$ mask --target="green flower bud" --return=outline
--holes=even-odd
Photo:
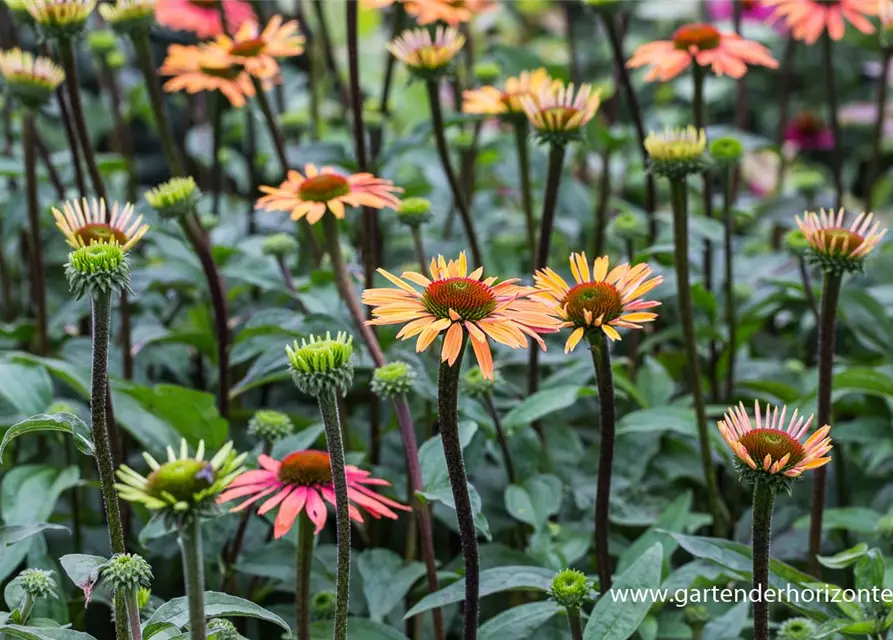
[[[137,605],[141,611],[147,608],[150,603],[151,599],[151,590],[146,587],[141,587],[137,593]]]
[[[216,228],[220,223],[220,217],[211,213],[203,213],[198,216],[199,223],[202,228],[207,231],[210,231]]]
[[[299,247],[299,243],[293,235],[286,233],[278,233],[266,237],[263,242],[262,251],[264,254],[278,258],[284,258],[297,252]]]
[[[291,374],[297,388],[308,395],[317,396],[327,392],[345,394],[353,379],[353,367],[351,359],[353,353],[352,338],[342,331],[333,339],[328,331],[324,339],[313,335],[306,340],[302,339],[300,345],[296,340],[292,346],[286,346],[286,353],[289,361]]]
[[[4,81],[10,95],[29,109],[38,109],[49,100],[58,86],[64,81],[65,75],[63,69],[47,58],[32,55],[28,52],[16,49],[5,51],[0,51],[0,76]]]
[[[155,10],[156,0],[118,0],[113,4],[100,4],[99,11],[105,21],[116,31],[123,34],[132,34],[142,31],[147,31],[155,24]]]
[[[710,146],[710,153],[714,161],[722,165],[730,166],[738,163],[743,153],[743,147],[740,141],[733,137],[728,136],[715,139]]]
[[[160,184],[145,193],[146,202],[161,216],[169,219],[179,218],[194,212],[201,195],[200,191],[193,177],[175,177],[166,182]]]
[[[474,366],[466,371],[462,377],[462,384],[466,393],[472,397],[478,398],[485,397],[492,392],[499,377],[494,371],[494,381],[484,377],[483,373],[479,366]]]
[[[85,27],[86,23],[97,3],[97,0],[25,0],[25,6],[37,26],[38,30],[44,38],[53,39],[68,39],[81,33]]]
[[[87,37],[87,42],[90,49],[93,53],[99,57],[104,57],[108,54],[118,49],[118,43],[116,35],[113,31],[106,29],[103,29],[91,32]]]
[[[578,609],[590,599],[592,592],[593,585],[582,572],[571,569],[565,569],[554,577],[551,584],[550,596],[561,606],[571,609]]]
[[[487,85],[492,84],[501,76],[502,70],[499,64],[494,61],[484,61],[477,63],[474,67],[474,77],[482,84]]]
[[[893,515],[888,514],[880,518],[877,523],[875,529],[877,534],[882,538],[886,540],[893,540]]]
[[[311,602],[311,615],[314,620],[330,620],[334,618],[336,601],[335,594],[330,591],[320,591],[313,595]]]
[[[258,410],[248,423],[248,433],[269,442],[274,442],[293,434],[296,430],[291,420],[286,414],[273,410]]]
[[[373,392],[382,398],[389,398],[410,393],[413,389],[416,373],[410,365],[401,361],[396,361],[377,368],[375,371],[370,385]]]
[[[403,224],[411,228],[417,228],[428,222],[431,218],[431,204],[429,200],[417,197],[413,197],[402,200],[397,210],[397,216],[399,221]]]
[[[141,588],[146,588],[150,586],[153,575],[151,567],[147,561],[139,555],[123,553],[114,555],[102,569],[100,573],[102,581],[114,591],[129,592],[137,591]]]
[[[614,219],[611,224],[614,234],[624,240],[633,240],[642,236],[645,230],[644,221],[636,213],[629,211],[625,211],[618,214]]]
[[[802,231],[798,229],[792,229],[785,234],[784,238],[785,248],[797,257],[804,256],[809,249],[810,245]]]
[[[708,609],[702,605],[689,605],[684,610],[685,622],[694,629],[702,629],[710,619],[710,615]]]
[[[811,640],[815,637],[816,631],[816,625],[811,620],[801,617],[787,619],[780,627],[777,636],[778,640]]]
[[[229,620],[221,618],[213,618],[207,622],[207,630],[213,640],[239,640],[244,637],[238,631],[235,625]]]
[[[704,130],[690,126],[684,129],[667,129],[660,133],[651,133],[646,139],[644,144],[651,160],[651,168],[655,174],[666,177],[671,180],[682,180],[690,174],[703,172],[708,167],[708,161],[704,153],[706,146],[706,135]]]
[[[64,401],[58,401],[54,402],[47,408],[46,413],[50,415],[61,413],[70,413],[74,414],[76,412],[72,405]]]
[[[17,585],[21,587],[27,596],[34,600],[41,598],[57,597],[57,585],[53,577],[53,571],[30,568],[21,572],[14,580]]]
[[[105,58],[106,65],[111,69],[120,69],[126,66],[128,61],[127,56],[122,51],[118,50],[109,53]]]
[[[109,294],[114,291],[129,290],[130,272],[126,254],[116,241],[95,243],[75,250],[70,253],[65,273],[69,281],[70,288],[77,298],[96,293]]]

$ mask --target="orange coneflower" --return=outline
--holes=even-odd
[[[225,96],[234,107],[241,108],[246,104],[246,97],[254,96],[255,90],[248,73],[238,64],[234,62],[227,51],[214,43],[199,45],[170,45],[167,51],[167,56],[159,72],[163,75],[172,77],[164,85],[164,89],[169,92],[185,90],[189,93],[217,90]]]
[[[218,0],[158,0],[155,15],[159,24],[178,30],[192,32],[199,38],[211,38],[223,33],[218,6]],[[255,20],[255,13],[249,2],[245,2],[241,0],[222,0],[228,29],[237,30],[246,22]]]
[[[577,284],[572,287],[555,271],[548,267],[534,274],[534,281],[539,292],[536,297],[547,304],[562,322],[561,326],[574,328],[566,343],[565,352],[571,352],[587,333],[603,331],[611,340],[620,340],[620,335],[615,328],[623,327],[640,330],[641,323],[654,321],[658,314],[644,310],[659,306],[661,302],[642,300],[643,296],[664,281],[662,275],[651,278],[652,270],[646,263],[632,267],[628,264],[622,264],[609,271],[609,260],[607,256],[596,259],[593,264],[591,273],[585,252],[570,254],[570,264],[572,273]]]
[[[266,195],[257,200],[256,208],[272,211],[288,211],[294,221],[305,217],[310,224],[318,222],[328,209],[340,220],[345,217],[345,206],[396,209],[399,205],[399,200],[395,194],[403,192],[401,188],[395,187],[391,181],[379,178],[369,173],[342,175],[330,167],[317,168],[314,164],[306,164],[303,174],[295,170],[289,171],[287,178],[279,187],[261,186],[260,190]]]
[[[440,70],[448,66],[465,44],[465,38],[455,28],[445,28],[441,26],[437,28],[433,36],[429,30],[423,28],[406,30],[388,45],[388,49],[394,56],[405,64],[412,70],[419,72],[432,72]]]
[[[437,22],[442,22],[454,27],[471,21],[475,15],[494,9],[498,4],[493,0],[423,0],[406,3],[406,12],[413,16],[419,25],[425,25]]]
[[[94,199],[90,201],[85,198],[79,200],[75,199],[65,202],[61,210],[54,207],[52,211],[58,228],[63,234],[67,243],[73,250],[98,242],[116,241],[123,251],[128,251],[148,232],[149,226],[142,223],[143,219],[141,215],[134,218],[134,206],[128,202],[122,207],[115,201],[109,209],[104,199]]]
[[[797,216],[796,221],[808,244],[812,261],[820,265],[823,269],[839,272],[860,270],[864,259],[879,243],[887,231],[871,213],[860,213],[849,227],[844,226],[845,212],[842,207],[838,212],[821,210],[820,213],[806,212],[802,220]]]
[[[504,89],[500,89],[494,86],[486,86],[471,90],[463,91],[463,112],[470,114],[499,115],[512,115],[523,114],[521,99],[526,96],[536,99],[541,88],[545,87],[552,81],[545,68],[541,67],[532,71],[523,71],[519,76],[507,78]]]
[[[839,40],[844,37],[847,21],[864,34],[874,33],[875,28],[865,16],[878,16],[883,3],[879,0],[764,0],[763,4],[774,9],[770,20],[781,20],[791,31],[792,37],[812,45],[826,29],[832,39]]]
[[[284,22],[283,16],[275,15],[261,32],[258,24],[253,21],[245,22],[232,38],[226,35],[219,35],[215,41],[216,45],[227,52],[233,62],[243,67],[250,75],[262,79],[272,78],[278,74],[279,67],[276,59],[299,55],[303,52],[304,38],[300,35],[297,21]]]
[[[756,42],[747,40],[732,32],[722,32],[707,24],[688,24],[677,29],[671,40],[662,40],[641,45],[626,64],[629,68],[652,67],[645,77],[645,81],[667,81],[677,76],[693,62],[704,67],[710,67],[715,74],[740,78],[746,73],[748,64],[775,68],[779,65],[767,48]]]
[[[494,276],[482,280],[483,267],[479,268],[469,274],[464,251],[457,260],[446,261],[442,255],[432,260],[429,267],[431,278],[415,272],[406,272],[398,277],[382,269],[377,270],[399,289],[383,288],[365,290],[362,295],[363,304],[374,306],[369,324],[376,325],[406,324],[396,336],[404,340],[417,336],[416,352],[424,351],[442,332],[446,332],[441,351],[441,360],[453,366],[464,344],[466,331],[471,338],[472,347],[484,377],[493,380],[493,363],[488,338],[513,348],[526,348],[530,336],[545,350],[545,345],[539,334],[558,332],[558,324],[543,303],[530,297],[535,292],[534,288],[517,285],[518,279],[510,279],[497,284]],[[420,292],[412,284],[423,288]]]

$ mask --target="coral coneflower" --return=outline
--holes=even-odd
[[[600,91],[592,89],[590,84],[581,84],[576,90],[572,83],[568,85],[556,81],[541,86],[535,96],[525,95],[520,98],[521,105],[531,125],[537,134],[548,138],[572,136],[579,132],[594,116],[600,105]]]
[[[838,273],[861,270],[864,258],[876,247],[888,230],[882,228],[872,213],[860,213],[849,227],[844,226],[845,211],[842,207],[836,214],[833,210],[826,212],[823,208],[819,213],[806,212],[803,219],[796,218],[797,224],[804,235],[809,247],[809,258],[820,265],[824,270]]]
[[[47,58],[34,56],[29,52],[17,48],[7,51],[0,51],[0,74],[12,95],[19,99],[29,108],[35,108],[44,103],[64,80],[65,76],[63,69]]]
[[[242,510],[261,499],[270,496],[257,510],[261,516],[278,506],[279,510],[274,525],[274,536],[279,539],[288,532],[300,514],[305,511],[315,526],[315,533],[319,533],[325,525],[327,518],[326,502],[335,505],[335,498],[329,454],[321,451],[305,450],[291,453],[279,461],[262,454],[258,459],[261,469],[248,471],[235,478],[217,501],[221,503],[248,496],[247,500],[232,508],[233,512]],[[350,510],[351,519],[360,523],[364,521],[358,506],[377,519],[383,516],[397,520],[397,515],[392,509],[408,511],[410,508],[371,491],[368,486],[391,486],[388,481],[371,477],[369,472],[347,464],[346,469],[349,497],[352,503]]]
[[[867,34],[874,33],[875,27],[865,16],[878,16],[883,2],[876,0],[763,0],[763,4],[773,9],[773,13],[770,19],[780,21],[790,28],[792,36],[809,44],[814,44],[825,30],[833,40],[839,40],[844,37],[847,22],[851,23],[857,30]]]
[[[267,195],[258,199],[256,207],[270,211],[289,211],[293,220],[307,219],[310,224],[319,221],[328,209],[337,219],[345,218],[345,206],[395,209],[400,205],[396,194],[403,192],[390,181],[365,173],[342,175],[330,167],[317,168],[314,164],[306,164],[303,174],[295,170],[289,171],[287,178],[279,187],[261,186],[260,190]]]
[[[829,150],[834,148],[835,140],[833,132],[818,115],[810,111],[804,111],[799,114],[789,123],[784,132],[784,141],[797,150],[813,151],[820,150]]]
[[[211,38],[223,33],[223,28],[217,3],[222,2],[228,29],[237,30],[246,22],[255,20],[256,16],[250,3],[239,0],[158,0],[156,8],[156,18],[159,24],[176,30],[192,32],[199,38]]]
[[[373,307],[373,318],[367,324],[378,325],[406,324],[396,336],[404,340],[417,336],[416,352],[424,351],[442,332],[446,331],[440,359],[452,365],[457,358],[468,334],[477,360],[485,377],[493,379],[493,363],[488,338],[513,348],[526,348],[530,336],[545,350],[545,345],[539,334],[557,332],[559,323],[551,317],[545,304],[529,297],[535,292],[533,288],[517,285],[518,279],[510,279],[497,284],[494,276],[482,280],[483,267],[469,273],[464,251],[458,259],[447,262],[443,256],[430,260],[431,279],[414,272],[406,272],[398,277],[382,269],[377,270],[398,288],[366,289],[362,295],[362,302]],[[422,287],[420,292],[409,283]]]
[[[425,25],[437,22],[443,22],[453,27],[469,22],[477,15],[496,8],[497,4],[494,0],[424,0],[406,3],[406,12],[413,16],[419,25]]]
[[[163,75],[172,77],[163,85],[166,92],[185,90],[190,94],[205,91],[219,90],[235,108],[242,108],[246,103],[246,97],[254,96],[255,90],[249,75],[241,66],[233,61],[227,50],[214,44],[194,45],[174,45],[169,46],[166,58],[159,72]]]
[[[233,62],[242,66],[251,75],[260,79],[267,79],[276,76],[279,71],[278,58],[296,56],[302,54],[305,40],[300,34],[297,21],[284,22],[282,16],[275,15],[261,32],[258,23],[251,21],[245,22],[232,37],[225,35],[218,36],[215,42],[220,48],[226,50]]]
[[[69,37],[81,31],[97,4],[97,0],[25,0],[25,7],[41,31],[52,37],[64,36]]]
[[[677,29],[671,40],[660,40],[641,45],[627,62],[629,68],[652,67],[645,76],[646,81],[667,81],[677,76],[693,63],[706,67],[710,67],[715,74],[740,78],[746,73],[748,64],[775,68],[779,65],[767,48],[756,42],[745,39],[733,32],[722,32],[708,24],[688,24]]]
[[[448,68],[455,57],[465,44],[465,38],[455,28],[446,28],[441,26],[437,28],[433,36],[429,30],[424,28],[406,30],[388,45],[388,50],[411,70],[416,73],[427,75],[440,73]]]
[[[652,270],[646,263],[632,267],[628,264],[622,264],[609,271],[609,260],[606,255],[593,261],[591,273],[585,252],[570,254],[570,267],[576,284],[571,286],[555,271],[548,267],[534,274],[534,280],[540,293],[536,296],[552,308],[564,327],[574,328],[566,343],[565,352],[572,351],[587,333],[602,332],[612,340],[620,339],[617,328],[641,329],[641,323],[654,321],[658,314],[644,310],[660,306],[660,301],[645,301],[642,297],[664,281],[662,275],[651,278]]]
[[[545,68],[541,67],[532,71],[524,71],[518,76],[507,78],[503,89],[493,86],[484,86],[477,89],[467,90],[463,93],[463,112],[470,114],[497,115],[514,115],[523,114],[523,108],[521,102],[522,97],[529,96],[536,99],[540,90],[552,81]]]
[[[90,202],[85,198],[80,200],[75,199],[65,202],[62,209],[54,208],[52,210],[58,228],[64,235],[69,246],[76,249],[98,242],[116,241],[123,251],[128,251],[143,237],[150,227],[142,222],[143,216],[134,217],[134,206],[127,202],[123,207],[115,201],[109,208],[104,199],[94,199]]]

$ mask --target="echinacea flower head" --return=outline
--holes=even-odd
[[[592,339],[603,334],[612,340],[620,340],[617,328],[642,329],[641,323],[654,321],[658,314],[646,310],[659,306],[661,302],[644,300],[643,296],[663,282],[663,276],[651,277],[653,271],[647,264],[639,264],[633,267],[628,264],[622,264],[609,271],[609,258],[605,256],[594,260],[591,270],[585,253],[573,253],[570,257],[570,267],[576,284],[571,286],[556,272],[548,267],[534,273],[534,282],[539,292],[537,297],[547,305],[561,322],[561,327],[574,328],[565,345],[565,353],[571,352],[584,337]]]
[[[780,640],[813,640],[817,634],[817,626],[813,621],[808,618],[802,617],[794,617],[786,620],[779,625],[777,639]]]
[[[810,111],[802,111],[790,120],[783,133],[784,142],[795,151],[827,151],[833,149],[835,145],[835,138],[831,129],[817,113]]]
[[[144,196],[147,202],[160,216],[170,219],[176,219],[194,212],[201,197],[201,193],[194,179],[190,177],[175,177],[147,191]]]
[[[288,436],[292,435],[295,431],[295,426],[287,414],[273,410],[262,409],[257,411],[248,423],[248,430],[249,434],[270,442],[274,442]]]
[[[65,79],[64,71],[50,59],[34,55],[16,48],[8,51],[0,51],[0,74],[11,95],[29,109],[36,109],[43,105],[52,95],[55,90]]]
[[[540,68],[530,71],[523,71],[519,76],[511,77],[506,80],[504,88],[500,89],[494,86],[485,86],[477,89],[467,90],[463,93],[463,112],[468,114],[497,115],[509,117],[523,117],[524,113],[522,102],[523,97],[530,97],[536,100],[541,89],[548,87],[552,80],[545,68]]]
[[[773,10],[770,20],[781,22],[789,28],[794,39],[804,41],[808,44],[814,44],[825,31],[834,40],[840,40],[844,37],[847,21],[864,34],[874,33],[875,27],[866,16],[878,16],[883,2],[876,0],[762,0],[763,4]]]
[[[298,252],[299,246],[299,242],[293,235],[286,233],[278,233],[265,237],[262,247],[262,253],[279,259],[283,259]]]
[[[849,227],[845,227],[845,212],[842,207],[838,212],[821,210],[819,213],[805,212],[803,219],[796,218],[797,224],[808,244],[807,259],[818,266],[826,273],[840,275],[846,272],[858,272],[862,270],[865,257],[876,247],[887,232],[886,228],[882,229],[879,222],[872,213],[860,213]]]
[[[137,554],[119,553],[112,556],[100,569],[100,573],[103,583],[109,586],[113,592],[124,592],[135,593],[141,588],[149,588],[153,575],[151,566],[144,558]]]
[[[413,16],[419,25],[426,25],[440,22],[455,28],[461,24],[470,22],[475,16],[496,8],[498,4],[493,0],[417,0],[406,3],[406,10],[409,15]]]
[[[712,21],[733,20],[735,13],[735,3],[738,2],[741,6],[741,20],[764,23],[771,16],[772,10],[764,0],[707,0],[707,8]]]
[[[371,390],[380,397],[389,398],[403,396],[412,392],[417,375],[412,366],[405,362],[395,361],[375,369],[370,385]]]
[[[395,195],[403,190],[395,187],[391,181],[378,178],[367,172],[344,176],[331,167],[318,168],[312,164],[306,164],[303,174],[295,170],[290,170],[286,179],[279,187],[261,186],[259,190],[266,195],[257,200],[256,208],[271,211],[289,211],[292,220],[306,219],[311,224],[317,223],[328,210],[338,219],[345,219],[345,206],[380,209],[387,208],[397,209],[400,200]]]
[[[658,80],[664,82],[673,79],[693,63],[703,67],[710,67],[714,74],[740,78],[747,72],[747,65],[758,65],[774,69],[779,66],[767,48],[756,42],[745,39],[733,32],[722,32],[708,24],[688,24],[677,29],[671,40],[663,40],[647,43],[638,47],[626,64],[629,68],[652,67],[645,76],[646,81]]]
[[[249,75],[242,66],[234,61],[226,50],[213,42],[199,45],[181,45],[173,44],[168,47],[167,55],[159,71],[160,75],[172,77],[164,83],[164,91],[171,92],[185,90],[191,94],[207,91],[220,91],[229,101],[233,107],[238,108],[245,106],[247,97],[255,96],[255,89]]]
[[[232,512],[241,511],[263,498],[267,498],[258,509],[258,515],[263,515],[275,508],[279,508],[274,524],[274,537],[278,539],[288,533],[298,516],[305,512],[313,524],[318,535],[324,527],[327,519],[326,502],[335,506],[335,495],[329,454],[323,451],[303,450],[294,452],[279,460],[261,454],[258,458],[260,469],[247,471],[235,478],[218,498],[219,504],[240,498],[249,498],[232,508]],[[364,521],[360,508],[376,519],[383,517],[398,519],[394,509],[408,511],[409,508],[374,492],[369,486],[391,486],[386,480],[371,477],[369,472],[352,465],[346,465],[350,518],[359,524]]]
[[[157,0],[156,17],[159,24],[176,30],[191,32],[199,39],[212,38],[224,33],[217,2],[222,2],[227,25],[230,32],[236,31],[246,22],[256,20],[256,15],[250,3],[242,0]]]
[[[51,208],[57,227],[63,234],[68,245],[74,249],[86,246],[96,242],[109,241],[116,241],[126,253],[148,232],[149,226],[143,223],[141,215],[134,218],[134,206],[127,202],[123,207],[116,201],[108,208],[105,199],[95,198],[89,201],[84,198],[66,201],[61,210],[55,207]]]
[[[402,200],[397,209],[397,217],[400,222],[410,228],[419,228],[428,222],[431,217],[431,205],[430,201],[424,198],[414,197]]]
[[[89,295],[109,295],[115,291],[129,290],[130,271],[126,253],[117,241],[113,239],[109,241],[95,241],[88,245],[77,248],[70,253],[64,270],[69,283],[70,289],[77,299]]]
[[[155,22],[156,0],[117,0],[113,3],[104,3],[99,5],[99,12],[102,17],[117,33],[130,34],[149,29]]]
[[[387,46],[392,55],[405,64],[411,72],[423,79],[434,80],[448,73],[456,56],[465,44],[465,37],[454,28],[439,26],[433,34],[426,28],[409,29],[405,31]]]
[[[25,6],[41,33],[48,38],[69,38],[81,32],[97,4],[97,0],[25,0]]]
[[[583,127],[591,121],[600,106],[600,91],[594,90],[591,85],[585,83],[576,88],[573,83],[566,85],[558,80],[540,86],[538,92],[521,96],[520,103],[527,118],[535,133],[541,140],[550,144],[565,144],[580,137]]]
[[[644,142],[645,147],[650,159],[651,167],[656,174],[664,176],[672,180],[684,179],[687,175],[703,171],[707,165],[707,160],[705,156],[706,144],[706,135],[704,129],[696,129],[693,125],[685,128],[668,128],[659,133],[651,132]]]
[[[33,19],[26,6],[28,0],[2,0],[10,12],[17,22],[23,25],[29,25],[33,24]]]
[[[194,455],[190,455],[187,442],[182,440],[177,454],[172,447],[167,446],[167,460],[161,463],[144,451],[143,456],[151,470],[147,478],[123,463],[115,474],[120,482],[115,485],[121,499],[140,504],[164,518],[167,524],[178,523],[182,525],[192,518],[213,515],[216,511],[216,501],[229,484],[242,472],[246,454],[238,454],[234,451],[232,442],[228,442],[209,460],[205,460],[205,441],[200,442]]]
[[[353,380],[353,338],[340,331],[333,339],[328,332],[324,338],[312,335],[285,348],[290,370],[295,384],[303,393],[317,397],[329,393],[345,395]]]
[[[720,434],[733,452],[739,476],[750,485],[758,481],[768,483],[776,489],[788,488],[787,479],[801,476],[805,471],[825,466],[832,459],[826,455],[831,449],[830,426],[824,425],[803,442],[802,437],[808,432],[814,416],[799,415],[796,409],[786,425],[787,409],[765,405],[765,414],[761,413],[759,402],[755,401],[755,426],[742,403],[729,409],[718,423]]]
[[[734,137],[726,136],[713,140],[710,145],[710,157],[717,163],[721,165],[729,166],[737,164],[740,160],[743,154],[743,146],[740,140]]]
[[[593,585],[580,570],[565,569],[554,576],[549,593],[550,597],[557,602],[559,606],[574,609],[579,609],[593,597]]]
[[[58,587],[54,578],[52,570],[45,570],[34,568],[28,568],[19,573],[13,580],[12,583],[18,586],[33,600],[44,598],[59,598]]]
[[[362,293],[362,302],[373,307],[371,325],[405,324],[396,336],[404,340],[417,336],[416,351],[421,352],[428,348],[442,332],[446,332],[441,351],[441,361],[453,366],[462,350],[467,332],[477,360],[485,377],[493,379],[493,363],[489,339],[516,349],[528,347],[528,338],[533,338],[545,351],[545,345],[539,334],[557,332],[559,324],[549,315],[547,306],[531,297],[535,289],[516,284],[518,279],[505,280],[497,284],[497,277],[482,279],[483,267],[469,273],[464,251],[458,259],[447,262],[442,255],[432,260],[429,268],[432,278],[413,272],[406,272],[398,277],[382,269],[377,271],[397,287],[368,289]]]
[[[226,51],[235,65],[241,65],[248,74],[259,79],[269,79],[278,75],[279,69],[277,59],[300,55],[304,49],[304,37],[300,35],[297,21],[285,21],[281,15],[275,15],[262,30],[255,21],[246,21],[232,37],[221,33],[214,41],[218,47]]]

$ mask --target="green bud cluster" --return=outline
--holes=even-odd
[[[130,271],[126,255],[118,242],[96,243],[76,249],[70,253],[65,272],[69,282],[70,288],[77,298],[96,293],[109,294],[114,291],[129,289]]]
[[[273,410],[258,410],[250,420],[248,424],[248,433],[269,442],[274,442],[293,434],[296,431],[294,425],[289,417],[285,414],[281,412]]]
[[[731,166],[737,164],[740,160],[743,154],[743,147],[741,143],[737,138],[728,136],[715,139],[710,143],[710,155],[717,164],[725,166]]]
[[[485,397],[491,394],[499,378],[495,371],[493,380],[484,377],[483,373],[479,366],[474,366],[466,371],[462,377],[462,383],[465,393],[472,397],[478,398]]]
[[[482,84],[488,85],[493,83],[501,76],[502,70],[499,64],[494,61],[483,61],[476,64],[473,69],[475,78]]]
[[[286,346],[286,351],[293,380],[298,389],[309,395],[316,396],[329,392],[345,394],[353,379],[353,366],[351,359],[353,352],[352,337],[341,331],[333,339],[328,331],[325,338],[314,336],[301,340],[300,345],[296,340],[292,346]]]
[[[109,586],[113,591],[130,592],[137,591],[141,588],[146,588],[150,586],[153,575],[151,567],[147,561],[139,555],[123,553],[114,555],[104,566],[100,572],[103,583]]]
[[[591,598],[593,585],[582,572],[571,569],[565,569],[557,574],[553,579],[551,584],[550,595],[560,606],[571,609],[579,609]]]
[[[786,620],[779,628],[777,636],[778,640],[813,640],[816,636],[817,627],[809,618],[798,617]]]
[[[160,216],[170,219],[180,218],[194,212],[201,195],[200,191],[193,177],[175,177],[146,192],[145,197],[147,202]]]
[[[23,589],[26,595],[35,600],[42,598],[56,597],[57,585],[53,577],[53,571],[32,568],[23,570],[15,579],[14,582]]]
[[[213,618],[207,622],[207,629],[209,636],[212,640],[239,640],[244,637],[238,631],[235,625],[229,620],[221,618]]]
[[[416,197],[413,197],[402,200],[397,210],[398,221],[410,228],[418,228],[430,221],[431,217],[431,205],[430,201],[424,198]]]
[[[262,252],[266,255],[272,256],[278,258],[282,258],[296,253],[299,247],[299,243],[293,235],[286,233],[278,233],[265,237],[262,247]]]
[[[409,364],[401,361],[396,361],[377,368],[375,371],[370,385],[373,392],[382,398],[390,398],[407,394],[412,391],[417,374]]]

